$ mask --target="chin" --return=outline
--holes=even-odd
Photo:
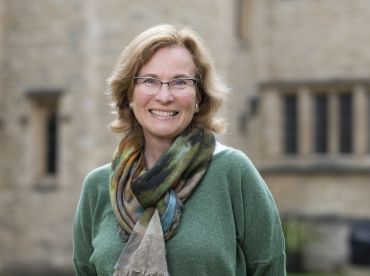
[[[183,131],[175,130],[171,130],[161,129],[151,133],[155,133],[157,137],[165,139],[174,139]]]

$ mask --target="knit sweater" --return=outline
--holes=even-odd
[[[282,276],[286,275],[285,268],[285,259],[284,240],[279,217],[273,198],[266,185],[253,165],[243,153],[231,147],[214,155],[206,174],[186,202],[178,231],[175,236],[166,242],[167,260],[170,276],[200,276],[204,275],[221,276],[247,275]],[[124,243],[119,234],[117,222],[111,206],[108,183],[111,168],[109,164],[94,170],[88,174],[84,182],[81,195],[73,223],[74,238],[73,259],[76,275],[112,275],[115,264],[121,254]]]

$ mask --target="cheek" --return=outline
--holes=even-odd
[[[136,119],[139,123],[140,124],[142,124],[144,113],[145,115],[145,107],[148,101],[147,97],[146,97],[140,93],[135,93],[133,94],[132,103],[132,111]]]
[[[150,100],[150,96],[146,95],[142,93],[135,93],[135,91],[134,90],[132,101],[133,105],[138,108],[145,106]]]
[[[197,103],[197,100],[195,96],[190,96],[188,97],[178,97],[178,104],[183,108],[190,111],[193,111],[194,108],[196,103]]]

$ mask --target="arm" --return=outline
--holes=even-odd
[[[94,200],[92,188],[89,180],[89,176],[87,176],[84,182],[78,205],[75,214],[73,224],[73,262],[76,274],[76,275],[83,276],[83,275],[88,276],[97,275],[94,267],[89,261],[91,256],[93,252],[92,241],[92,223],[94,207],[95,200]]]
[[[286,276],[285,261],[285,251],[284,236],[282,230],[278,211],[272,196],[267,186],[258,172],[251,162],[242,153],[239,157],[240,174],[241,196],[242,204],[240,204],[240,213],[242,216],[238,219],[241,241],[240,241],[246,261],[248,275],[259,276]]]

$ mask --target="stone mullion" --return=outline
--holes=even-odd
[[[262,126],[261,126],[263,130],[264,144],[263,148],[265,153],[265,156],[269,158],[279,158],[283,152],[283,136],[282,132],[283,128],[282,116],[283,114],[281,93],[276,89],[268,89],[263,92],[262,105],[263,103],[263,122]],[[274,137],[273,142],[272,141],[271,137]]]
[[[313,104],[312,93],[309,89],[305,87],[298,88],[298,150],[300,154],[305,155],[312,153],[313,149],[313,140],[314,142],[313,133],[314,133],[313,128]]]
[[[369,132],[368,125],[368,97],[367,92],[365,87],[361,86],[356,86],[353,91],[353,144],[354,154],[359,156],[366,154],[368,150],[368,142],[367,144]]]

